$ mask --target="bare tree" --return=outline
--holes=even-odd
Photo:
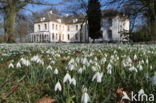
[[[25,5],[26,6],[29,4],[40,5],[44,5],[53,6],[62,4],[66,1],[68,0],[65,0],[62,2],[55,4],[48,3],[43,1],[44,0],[0,0],[0,11],[4,13],[4,22],[5,38],[6,42],[15,42],[15,23],[17,15],[17,14],[21,9],[25,9]]]
[[[141,14],[142,16],[143,14],[145,18],[146,16],[147,21],[145,21],[149,28],[149,35],[151,35],[153,40],[156,40],[156,30],[154,29],[156,26],[156,0],[107,0],[107,5],[117,4],[118,5],[118,9],[119,7],[131,20],[131,31],[133,30],[134,26],[135,20],[137,17],[137,16]]]

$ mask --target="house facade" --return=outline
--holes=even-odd
[[[67,15],[63,17],[53,13],[54,12],[50,11],[45,16],[40,18],[40,20],[34,23],[34,33],[29,34],[29,40],[32,42],[92,42],[92,40],[88,35],[88,26],[86,21],[85,20],[85,15],[75,15],[69,16]],[[129,30],[129,20],[122,14],[114,10],[106,10],[102,12],[101,28],[102,38],[97,39],[98,42],[98,40],[105,41],[121,41],[121,33],[124,31],[128,32]]]

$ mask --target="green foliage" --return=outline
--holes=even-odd
[[[149,29],[148,27],[144,26],[145,27],[141,27],[141,29],[139,31],[131,33],[130,36],[130,40],[132,40],[134,42],[145,42],[153,40],[152,39],[152,34],[150,34]]]

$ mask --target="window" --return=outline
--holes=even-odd
[[[70,31],[70,27],[68,25],[68,31]]]
[[[56,41],[58,38],[57,39],[58,35],[59,34],[56,34]]]
[[[68,33],[68,41],[70,39],[70,35]]]
[[[47,30],[47,24],[45,24],[45,30]]]
[[[109,25],[112,26],[112,18],[109,18],[108,21]]]
[[[59,30],[61,30],[61,25],[59,25]]]
[[[55,37],[53,32],[52,37],[53,41],[54,40],[54,36]]]
[[[62,34],[62,40],[64,40],[64,34]]]
[[[78,25],[76,25],[76,30],[78,30]]]
[[[112,30],[108,30],[107,33],[108,31],[108,39],[111,40],[112,40]]]
[[[40,32],[41,27],[40,29],[40,25],[38,25],[38,29]]]
[[[75,40],[78,40],[78,34],[75,34]]]
[[[54,31],[54,24],[52,24],[52,28]]]
[[[56,23],[56,31],[58,29],[58,25]]]

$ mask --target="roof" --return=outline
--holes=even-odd
[[[53,14],[48,14],[48,13],[42,17],[41,18],[39,21],[38,19],[36,23],[45,22],[54,21],[55,22],[67,24],[71,24],[80,23],[84,21],[85,15],[83,14],[74,15],[66,16],[61,16],[57,14],[51,13]],[[124,18],[126,18],[123,13],[120,12],[116,10],[112,9],[107,9],[109,10],[103,10],[102,13],[102,17],[104,18],[108,18],[109,17],[113,18],[117,16],[118,16],[123,19]]]

